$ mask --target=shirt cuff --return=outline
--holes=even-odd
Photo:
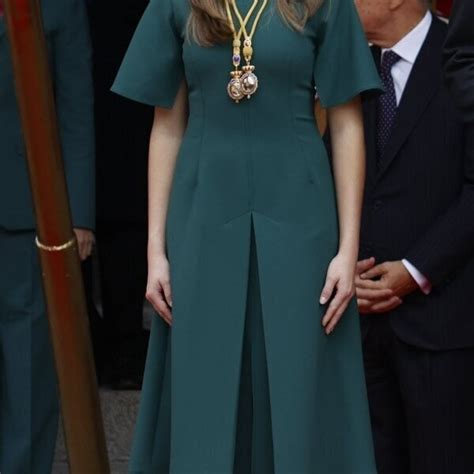
[[[403,258],[402,262],[405,267],[415,281],[418,285],[420,289],[425,295],[429,295],[432,289],[432,285],[430,281],[414,266],[407,260]]]

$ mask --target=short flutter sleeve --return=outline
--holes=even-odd
[[[322,106],[327,108],[346,103],[357,95],[367,91],[379,91],[383,89],[378,73],[353,0],[323,0],[323,4],[315,16],[317,48],[313,74],[315,84]]]
[[[176,27],[171,0],[151,0],[146,9],[138,25],[120,68],[111,90],[116,93],[132,100],[154,106],[169,108],[173,106],[177,92],[184,75],[184,70],[182,56],[182,39]]]

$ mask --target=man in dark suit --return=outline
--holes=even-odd
[[[0,10],[0,472],[7,474],[50,474],[56,440],[59,413],[55,374],[42,288],[41,274],[35,242],[35,219],[25,157],[25,147],[22,135],[5,20]],[[87,20],[82,0],[41,0],[42,13],[54,88],[61,143],[74,226],[81,258],[85,259],[90,254],[93,241],[94,213],[94,136],[90,47]]]
[[[474,279],[474,163],[466,149],[465,128],[443,83],[441,55],[447,31],[446,25],[428,12],[428,3],[421,0],[372,1],[356,0],[362,21],[379,67],[386,93],[377,98],[368,99],[364,105],[367,153],[367,178],[361,230],[361,246],[356,283],[361,319],[367,382],[377,463],[379,473],[445,474],[474,472],[474,303],[472,295]]]
[[[474,1],[470,0],[455,0],[450,19],[450,25],[444,51],[446,85],[450,90],[456,103],[461,110],[465,121],[470,123],[474,123]]]

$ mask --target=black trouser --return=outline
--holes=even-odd
[[[122,377],[141,377],[143,372],[146,349],[146,338],[143,329],[143,306],[146,287],[147,273],[147,232],[146,225],[129,225],[121,223],[111,225],[99,225],[97,235],[103,316],[104,344],[107,377],[114,379]]]
[[[405,344],[393,333],[388,316],[380,315],[370,316],[369,329],[364,339],[364,357],[378,474],[472,474],[474,470],[474,348],[445,351],[428,351]]]

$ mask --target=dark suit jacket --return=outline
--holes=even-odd
[[[97,214],[98,224],[133,224],[146,225],[147,217],[147,171],[149,138],[153,119],[153,108],[124,98],[110,91],[111,87],[137,25],[148,3],[148,0],[115,0],[112,8],[110,2],[91,1],[89,9],[94,56],[94,74],[96,127],[97,133],[96,143],[97,157]]]
[[[94,141],[93,100],[91,70],[91,54],[84,0],[41,0],[44,26],[53,81],[63,157],[69,192],[74,227],[94,228]],[[29,230],[35,227],[34,212],[28,177],[25,156],[25,149],[15,91],[11,60],[5,22],[3,18],[0,22],[0,228],[8,230]]]
[[[446,83],[451,92],[456,103],[461,109],[463,115],[466,121],[470,122],[474,122],[474,0],[455,0],[451,16],[449,29],[444,51],[445,71],[445,77]]]
[[[443,84],[441,55],[447,29],[446,24],[435,18],[413,69],[400,104],[397,117],[381,171],[376,172],[376,100],[367,101],[364,105],[367,147],[367,180],[361,232],[361,258],[375,256],[378,262],[399,260],[405,257],[425,275],[429,278],[433,285],[432,293],[427,297],[419,291],[406,297],[403,304],[389,315],[393,329],[402,340],[415,346],[437,350],[474,346],[474,159],[465,150],[465,129],[448,92]],[[363,316],[363,331],[367,331],[372,318],[385,316]]]

